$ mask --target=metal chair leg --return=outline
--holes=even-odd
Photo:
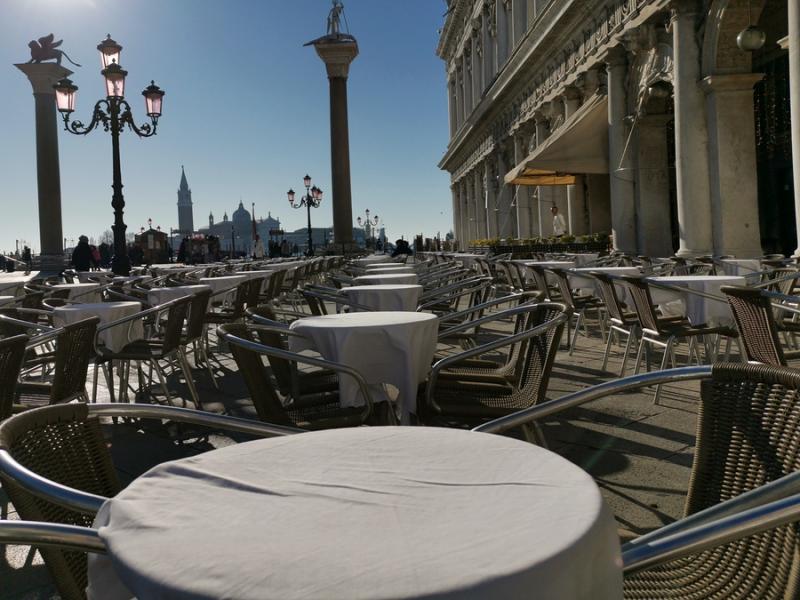
[[[672,337],[667,340],[664,350],[664,355],[661,363],[660,370],[665,370],[667,363],[668,359],[672,356],[674,362],[673,349],[673,339]],[[656,388],[653,401],[654,405],[658,405],[660,397],[662,387],[660,383]]]
[[[607,366],[610,350],[613,338],[613,328],[609,333],[605,346],[603,361],[602,365],[601,370],[605,371]]]
[[[187,385],[189,389],[192,400],[197,410],[202,410],[199,398],[192,376],[186,356],[184,348],[179,348],[177,357]]]

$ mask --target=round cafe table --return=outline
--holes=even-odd
[[[153,288],[147,291],[148,299],[148,303],[153,306],[159,305],[175,299],[193,295],[197,292],[211,290],[210,286],[204,285],[189,285],[185,286],[180,286]]]
[[[397,274],[369,274],[356,277],[354,281],[359,285],[400,284],[418,284],[418,276],[413,273],[399,273]]]
[[[384,262],[380,263],[376,263],[368,264],[364,267],[368,273],[374,270],[393,269],[402,269],[413,268],[413,264],[405,263],[387,263]]]
[[[410,423],[410,414],[416,413],[417,388],[427,377],[436,347],[439,321],[435,315],[428,313],[386,311],[340,314],[298,319],[289,328],[305,337],[290,336],[290,350],[297,352],[306,349],[316,350],[326,359],[347,365],[359,372],[370,386],[370,392],[373,402],[388,400],[382,388],[384,384],[393,385],[399,392],[397,401],[403,423]],[[343,374],[339,379],[340,402],[345,406],[361,406],[364,402],[356,381]]]
[[[69,300],[78,302],[91,303],[99,303],[102,299],[100,291],[100,285],[97,283],[88,282],[86,283],[79,283],[57,284],[48,287],[54,290],[61,290],[65,289],[69,290]]]
[[[216,277],[204,277],[199,279],[200,284],[209,286],[212,290],[212,295],[213,295],[226,290],[230,290],[236,287],[247,279],[246,277],[240,274],[235,275]]]
[[[112,322],[137,313],[141,311],[141,303],[134,301],[116,301],[114,302],[88,303],[56,307],[53,312],[53,322],[55,326],[67,325],[94,316],[100,317],[100,325]],[[105,330],[98,333],[98,342],[113,352],[118,352],[130,342],[144,338],[143,324],[141,320],[134,320]]]
[[[404,266],[396,267],[392,266],[388,266],[383,268],[378,268],[368,269],[366,273],[367,276],[386,274],[416,274],[416,270],[412,267]]]
[[[367,285],[363,286],[353,286],[341,289],[341,293],[353,302],[372,308],[377,311],[416,311],[423,289],[422,285]]]
[[[352,264],[359,266],[365,266],[370,264],[379,263],[387,263],[393,261],[391,255],[387,254],[380,254],[376,255],[372,255],[365,257],[352,260]]]
[[[591,476],[572,463],[541,447],[502,436],[439,428],[363,427],[309,433],[249,442],[158,465],[134,481],[102,506],[94,523],[108,549],[108,555],[89,555],[89,599],[139,598],[234,598],[238,600],[417,599],[518,599],[541,598],[570,600],[622,598],[621,557],[615,522]]]
[[[692,325],[708,324],[709,326],[732,325],[733,317],[726,299],[720,288],[724,286],[746,286],[745,277],[737,276],[685,275],[687,276],[656,276],[647,278],[650,282],[670,286],[669,288],[650,286],[651,297],[654,304],[658,305],[664,316],[685,316]],[[715,296],[717,300],[690,293],[686,290],[692,290]]]

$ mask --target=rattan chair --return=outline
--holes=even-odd
[[[101,431],[99,415],[164,419],[209,426],[257,435],[288,435],[299,430],[179,408],[144,405],[112,405],[71,403],[34,409],[14,416],[0,423],[0,473],[4,489],[21,518],[25,520],[84,527],[89,532],[96,513],[105,499],[116,494],[121,488],[107,443]],[[87,582],[86,555],[81,551],[42,547],[42,555],[61,597],[65,600],[84,600]]]
[[[264,421],[312,430],[364,425],[370,419],[372,411],[371,397],[362,376],[350,367],[288,351],[284,336],[298,335],[284,328],[235,324],[230,324],[219,327],[219,333],[229,344],[234,358],[247,386],[259,418]],[[342,407],[339,396],[339,372],[355,378],[366,401],[362,407]],[[316,371],[302,373],[296,368],[299,363],[321,368]],[[268,358],[270,370],[265,367],[263,356]]]
[[[674,345],[683,339],[689,339],[688,360],[692,360],[692,350],[696,348],[696,339],[700,339],[707,345],[706,336],[715,336],[718,343],[720,337],[727,337],[729,341],[738,337],[737,331],[729,327],[711,327],[703,325],[693,326],[686,318],[662,318],[657,315],[651,296],[648,282],[645,278],[634,276],[620,276],[628,286],[641,329],[641,335],[634,372],[638,373],[645,346],[649,345],[662,347],[664,351],[660,369],[664,370],[671,360],[673,367],[677,366]],[[657,386],[654,395],[654,403],[658,404],[662,386]],[[709,346],[706,346],[706,354],[710,354]],[[699,363],[699,351],[697,353]]]
[[[618,376],[623,376],[627,362],[629,351],[639,334],[639,322],[635,312],[628,311],[626,306],[619,299],[614,281],[607,273],[594,272],[590,273],[597,282],[597,290],[604,304],[608,317],[609,330],[604,353],[603,362],[601,369],[606,370],[609,355],[614,333],[625,336],[627,340],[623,354],[623,358]]]
[[[29,349],[55,341],[55,351],[27,361],[26,365],[35,365],[43,368],[52,365],[51,379],[47,382],[23,380],[17,386],[15,411],[22,410],[35,406],[68,402],[75,399],[89,400],[85,387],[89,365],[95,357],[95,339],[100,317],[90,317],[44,334],[30,340]]]
[[[418,409],[421,420],[427,425],[460,426],[494,418],[536,405],[544,400],[550,376],[565,324],[571,316],[571,309],[564,304],[550,303],[539,303],[508,309],[507,316],[523,312],[527,317],[521,331],[441,360],[434,364],[425,391],[418,396]],[[439,376],[443,371],[457,367],[465,359],[473,359],[513,344],[521,344],[522,348],[514,368],[513,376],[504,382],[475,381]],[[526,435],[534,436],[537,432],[525,430]]]
[[[570,341],[570,324],[567,325],[569,351],[571,356],[576,346],[581,325],[583,325],[585,336],[589,336],[585,313],[592,310],[596,312],[597,320],[601,333],[601,338],[605,340],[605,331],[603,315],[603,303],[601,299],[594,296],[575,295],[569,281],[567,271],[563,269],[547,269],[546,271],[553,274],[556,280],[562,302],[572,309],[572,314],[575,318],[574,332]]]
[[[797,424],[800,420],[800,370],[753,363],[718,363],[713,366],[689,367],[634,376],[585,389],[516,414],[477,427],[476,431],[497,433],[547,418],[590,401],[653,384],[702,379],[696,448],[685,508],[686,524],[679,522],[647,535],[643,539],[664,539],[680,530],[689,531],[699,523],[689,517],[727,502],[733,503],[765,485],[787,478],[797,480],[800,469],[800,440],[797,435]],[[709,549],[697,554],[632,572],[625,578],[625,597],[635,600],[681,599],[698,600],[714,598],[759,600],[797,598],[800,593],[800,543],[796,526],[789,525]],[[623,547],[624,551],[633,549],[644,541],[634,540]],[[793,493],[798,493],[796,480]]]
[[[26,345],[29,339],[28,335],[18,335],[0,340],[0,422],[12,415],[18,377],[20,373],[26,351]]]

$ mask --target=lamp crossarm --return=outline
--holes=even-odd
[[[144,138],[156,135],[158,121],[158,117],[151,117],[151,123],[145,123],[139,126],[135,123],[130,106],[125,100],[120,100],[119,103],[120,107],[124,109],[120,116],[120,129],[121,131],[126,124],[138,136]]]
[[[91,121],[85,126],[81,120],[70,121],[70,113],[63,113],[64,129],[70,133],[77,135],[86,135],[102,124],[105,131],[109,131],[111,106],[107,99],[101,99],[95,105],[92,114]]]

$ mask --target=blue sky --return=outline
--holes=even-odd
[[[328,88],[323,62],[304,43],[323,34],[331,0],[0,0],[0,105],[4,123],[0,154],[0,205],[6,218],[0,219],[0,250],[13,249],[15,239],[24,239],[39,249],[33,102],[29,82],[12,64],[29,59],[27,41],[53,32],[73,59],[82,65],[71,78],[79,88],[75,117],[88,122],[94,102],[104,93],[96,45],[108,33],[124,47],[120,63],[129,72],[125,92],[140,123],[144,116],[142,90],[153,78],[166,92],[158,135],[145,141],[126,131],[121,150],[128,231],[137,230],[150,218],[164,229],[177,225],[177,189],[183,164],[193,193],[195,227],[205,224],[211,210],[217,220],[235,210],[241,196],[247,209],[254,201],[258,217],[270,211],[290,230],[304,226],[304,211],[289,209],[285,194],[290,186],[299,191],[306,171],[328,195],[312,216],[315,225],[331,225],[331,202]],[[447,144],[448,125],[443,63],[434,54],[446,4],[438,0],[345,0],[345,16],[361,50],[351,68],[348,93],[354,218],[368,208],[383,219],[390,237],[443,233],[451,228],[451,200],[447,175],[435,167]],[[111,137],[101,130],[84,137],[60,133],[62,200],[65,237],[97,236],[111,225]]]

